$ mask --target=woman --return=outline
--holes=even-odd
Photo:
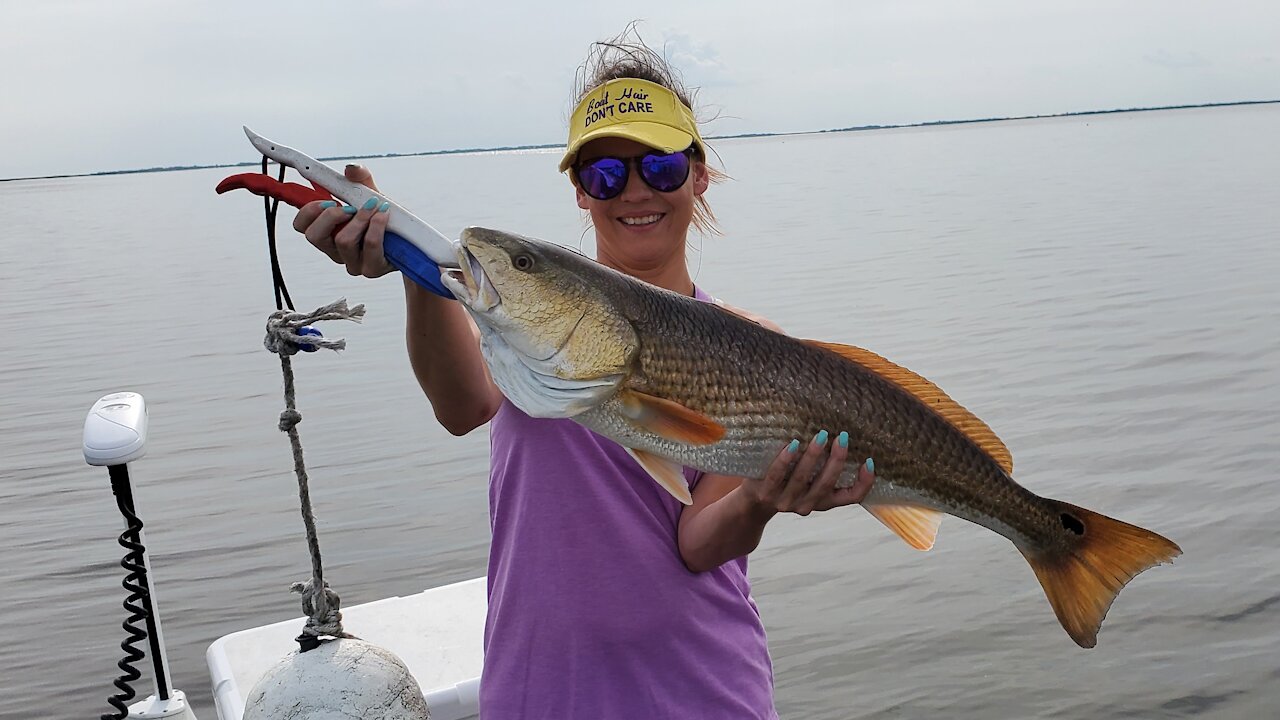
[[[758,545],[766,523],[778,512],[808,513],[861,501],[874,479],[869,458],[851,488],[833,488],[847,455],[847,435],[826,433],[784,447],[762,478],[738,478],[686,471],[694,503],[685,507],[665,492],[620,446],[568,420],[532,419],[506,400],[491,379],[481,357],[478,332],[461,306],[426,292],[406,279],[407,345],[415,374],[443,426],[458,436],[489,422],[491,435],[489,600],[480,701],[484,720],[600,718],[775,718],[771,665],[762,623],[750,593],[745,556]],[[588,212],[596,235],[597,261],[652,284],[706,301],[714,300],[691,281],[684,253],[690,225],[706,230],[715,221],[703,196],[713,177],[686,92],[662,59],[640,42],[598,43],[583,71],[561,172],[568,171],[579,207]],[[391,271],[381,252],[387,216],[373,207],[357,210],[313,202],[300,211],[293,226],[351,274],[378,277]],[[348,165],[348,178],[374,186],[367,169]]]

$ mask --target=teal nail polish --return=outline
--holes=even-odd
[[[814,438],[814,443],[820,446],[826,446],[829,436],[829,432],[825,430],[821,430]]]
[[[358,209],[351,205],[345,205],[341,208],[344,213],[349,214],[355,214]]]
[[[379,204],[379,200],[375,197],[370,197],[362,207],[363,210],[373,210]]]
[[[875,473],[875,464],[872,458],[868,457],[865,461],[865,465],[868,471],[873,474]]]
[[[320,204],[321,209],[327,209],[332,208],[337,206],[337,202],[330,200],[329,201],[325,201]]]
[[[378,211],[380,213],[387,213],[390,207],[390,202],[384,202],[379,206]]]
[[[787,447],[787,451],[790,453],[795,453],[798,449],[800,444],[798,439],[793,439]]]
[[[837,437],[837,442],[841,448],[848,448],[848,443],[849,437],[847,432],[841,431]]]

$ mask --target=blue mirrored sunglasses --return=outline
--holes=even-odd
[[[587,195],[598,200],[608,200],[618,196],[625,189],[633,164],[637,167],[641,179],[650,187],[660,192],[671,192],[680,188],[686,181],[689,175],[692,149],[672,153],[650,152],[643,155],[627,158],[608,156],[598,157],[575,167],[575,173],[580,186]]]

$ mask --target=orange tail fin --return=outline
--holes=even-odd
[[[1181,554],[1181,549],[1173,542],[1151,531],[1060,501],[1050,501],[1057,506],[1062,515],[1062,523],[1068,535],[1065,546],[1037,554],[1027,550],[1023,552],[1040,582],[1062,626],[1077,644],[1086,648],[1094,648],[1100,625],[1116,596],[1127,583],[1144,570],[1171,560]]]

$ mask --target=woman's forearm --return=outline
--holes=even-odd
[[[461,435],[487,422],[497,410],[503,398],[489,375],[480,351],[478,331],[464,310],[457,302],[436,296],[405,278],[406,308],[406,344],[411,365],[419,384],[431,403],[438,421],[453,434]]]
[[[758,547],[767,523],[776,513],[774,509],[752,502],[739,486],[687,517],[683,517],[678,532],[678,545],[684,563],[692,572],[701,572],[713,569],[728,561],[748,554]],[[688,514],[692,507],[683,512]]]

